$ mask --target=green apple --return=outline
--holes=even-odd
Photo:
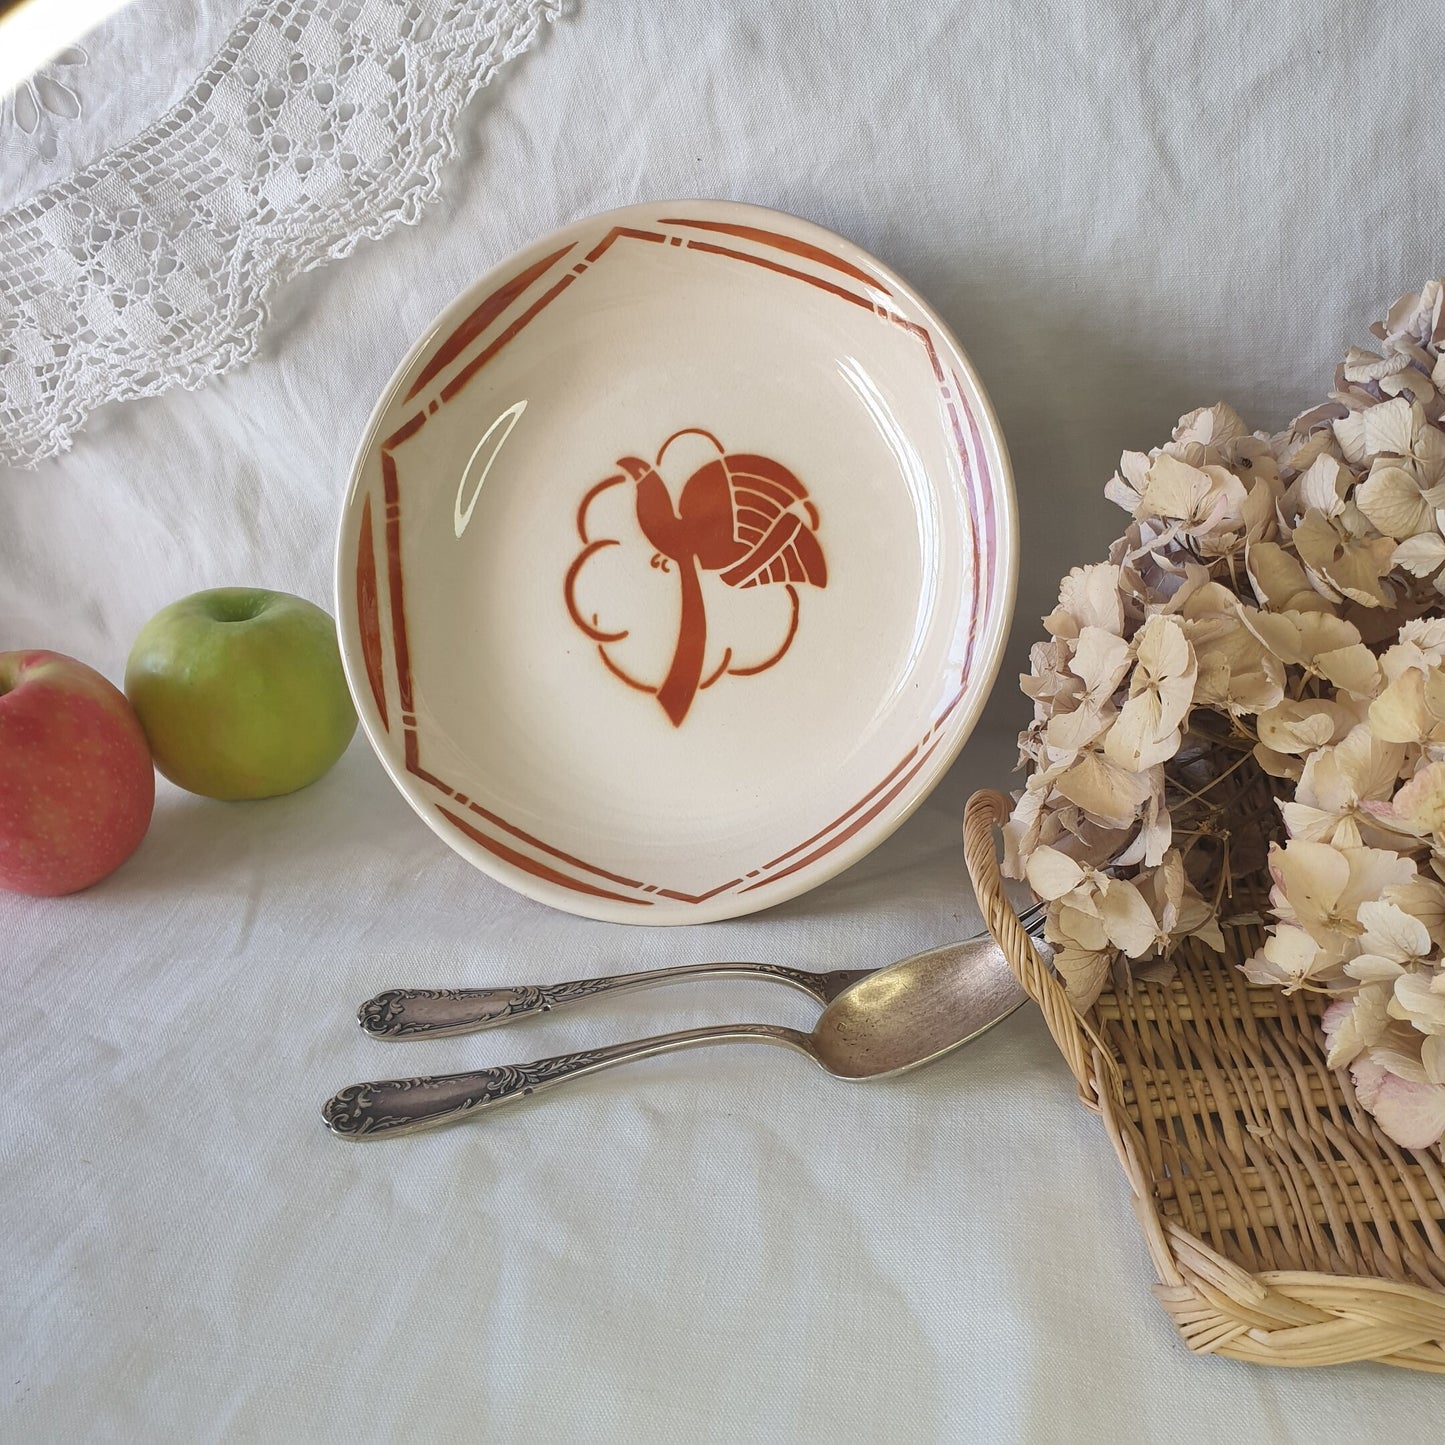
[[[343,673],[334,622],[324,610],[297,596],[258,589],[224,588],[199,592],[165,607],[146,624],[129,653],[124,688],[147,736],[157,768],[169,779],[191,792],[218,799],[254,799],[289,793],[319,779],[341,756],[355,730],[356,716]]]

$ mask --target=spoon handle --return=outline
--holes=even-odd
[[[482,1030],[554,1010],[559,1007],[600,994],[654,986],[686,978],[751,976],[790,985],[825,1003],[873,970],[839,970],[823,973],[752,961],[687,965],[543,985],[529,984],[497,987],[437,990],[391,989],[363,1003],[357,1014],[360,1026],[371,1037],[385,1039],[440,1037]]]
[[[730,1041],[779,1043],[814,1056],[809,1036],[791,1028],[762,1024],[736,1024],[690,1029],[536,1061],[448,1075],[358,1083],[341,1090],[323,1105],[322,1116],[333,1133],[348,1138],[379,1137],[407,1133],[461,1119],[474,1111],[498,1106],[605,1068],[681,1048]]]
[[[720,962],[678,966],[556,983],[438,990],[392,988],[368,1000],[358,1011],[358,1023],[367,1034],[377,1039],[404,1039],[452,1036],[496,1027],[601,994],[649,987],[685,979],[732,977],[752,977],[782,983],[803,991],[825,1004],[875,970],[867,969],[819,972],[760,962]],[[1036,905],[1019,915],[1025,928],[1033,928],[1043,917],[1042,905]]]

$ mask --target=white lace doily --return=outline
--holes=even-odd
[[[175,385],[193,388],[253,355],[274,287],[404,223],[413,223],[438,190],[458,114],[501,64],[530,47],[542,23],[557,17],[559,0],[260,0],[248,9],[216,59],[174,108],[137,138],[0,216],[0,463],[31,465],[66,448],[90,411],[107,401],[157,394]]]

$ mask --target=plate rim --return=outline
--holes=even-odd
[[[341,503],[333,563],[333,588],[341,662],[364,734],[393,785],[430,830],[471,865],[509,889],[546,906],[593,920],[660,927],[721,921],[772,908],[815,889],[870,854],[908,820],[935,790],[976,728],[1001,669],[1016,605],[1019,563],[1018,509],[1011,462],[996,411],[971,359],[946,323],[907,280],[850,239],[788,212],[744,202],[694,198],[650,201],[583,215],[516,248],[464,286],[439,311],[404,353],[374,404],[353,451]],[[923,321],[955,371],[976,421],[991,483],[995,530],[1004,583],[999,607],[990,609],[976,644],[971,685],[960,695],[950,717],[934,720],[944,736],[903,788],[894,814],[885,809],[825,854],[793,872],[754,886],[753,893],[728,889],[695,903],[655,897],[651,908],[576,892],[514,865],[447,826],[412,777],[389,730],[378,732],[372,688],[358,636],[355,553],[362,523],[355,519],[367,464],[379,447],[382,420],[446,327],[533,260],[557,249],[563,240],[647,218],[655,225],[683,207],[690,217],[772,230],[801,242],[811,241],[866,272]]]

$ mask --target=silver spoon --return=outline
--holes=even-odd
[[[883,1078],[927,1064],[975,1038],[1018,1008],[1026,997],[993,939],[985,936],[923,952],[876,971],[843,990],[828,1004],[811,1033],[769,1024],[736,1024],[690,1029],[535,1061],[448,1075],[355,1084],[340,1091],[323,1105],[322,1116],[334,1134],[352,1138],[390,1136],[447,1123],[611,1066],[686,1047],[732,1041],[777,1043],[799,1050],[836,1077],[860,1080]]]
[[[584,999],[690,979],[729,977],[754,977],[795,987],[825,1004],[878,969],[813,971],[759,962],[723,962],[680,966],[557,983],[440,990],[389,989],[366,1001],[357,1012],[358,1024],[370,1037],[389,1040],[444,1037],[480,1031],[549,1012]],[[1043,920],[1043,905],[1035,905],[1019,915],[1026,930]],[[989,939],[985,931],[967,942]]]

